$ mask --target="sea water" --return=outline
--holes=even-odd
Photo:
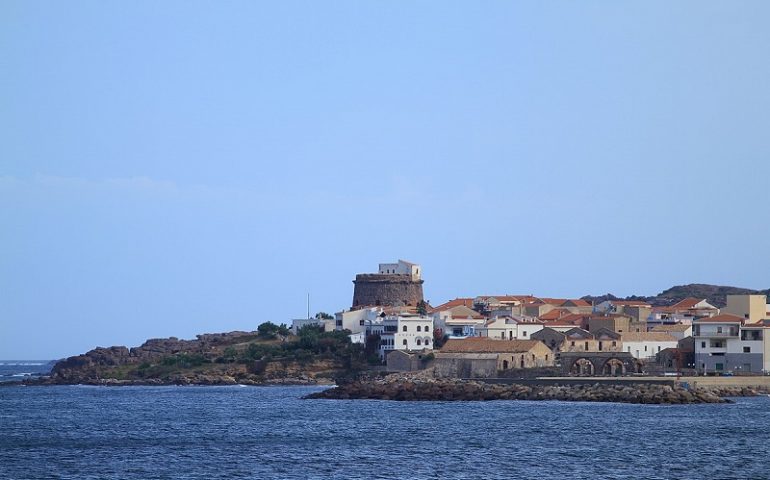
[[[0,360],[0,383],[7,382],[13,382],[22,380],[28,378],[38,377],[49,373],[55,361],[41,360]]]
[[[518,478],[591,479],[770,479],[770,397],[740,398],[733,404],[666,406],[601,403],[513,401],[465,402],[405,402],[366,400],[301,400],[303,396],[324,387],[114,387],[68,386],[36,387],[0,387],[0,479],[210,479],[214,478],[285,479],[325,478],[504,479]]]

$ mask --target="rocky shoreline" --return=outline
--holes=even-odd
[[[733,403],[725,397],[752,396],[761,394],[757,389],[741,387],[699,388],[686,389],[682,387],[647,383],[637,383],[622,385],[601,384],[571,385],[529,385],[515,384],[507,385],[468,380],[443,379],[406,378],[398,377],[358,380],[306,396],[305,399],[372,399],[402,401],[479,401],[502,400],[546,400],[648,404],[680,404]]]
[[[94,386],[221,386],[236,385],[259,386],[315,386],[334,385],[333,380],[325,378],[293,377],[267,379],[239,378],[231,376],[192,375],[188,376],[176,376],[167,378],[129,379],[101,378],[84,378],[77,381],[65,381],[52,377],[31,378],[16,382],[6,382],[0,383],[0,387],[25,386],[85,385]]]

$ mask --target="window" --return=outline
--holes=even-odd
[[[586,341],[584,344],[584,350],[587,351],[588,351],[589,347],[589,342]]]
[[[705,342],[701,342],[701,348],[706,348],[706,342],[704,341]]]
[[[616,341],[612,341],[611,345],[613,346],[611,347],[615,347],[617,346],[617,342]]]
[[[575,342],[573,341],[571,341],[571,346],[574,347],[575,346]]]
[[[425,341],[425,345],[430,345],[430,339],[426,338]]]
[[[545,360],[548,361],[549,358],[547,357],[549,357],[547,353],[545,356]]]
[[[603,350],[603,343],[604,342],[600,341],[598,343],[598,350],[601,351]]]
[[[644,351],[646,352],[648,349],[647,345],[644,346]]]
[[[360,325],[363,326],[365,322],[364,319],[361,319],[359,322]],[[340,324],[341,327],[341,323],[342,323],[341,321],[339,322]]]
[[[419,324],[416,329],[417,332],[420,332],[421,331],[421,327]]]
[[[723,328],[720,326],[718,326],[717,329],[717,333],[723,333]]]
[[[402,343],[403,343],[404,346],[407,346],[407,341],[405,338]]]
[[[417,338],[416,341],[416,345],[420,346],[421,344],[421,339]]]
[[[743,347],[743,353],[751,353],[751,348],[749,347]]]
[[[402,330],[403,332],[407,332],[407,325],[404,325],[402,328]]]
[[[661,347],[659,346],[657,346],[657,352],[659,353],[661,351]]]

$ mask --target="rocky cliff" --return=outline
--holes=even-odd
[[[302,384],[331,383],[332,377],[348,370],[351,365],[338,353],[349,345],[330,343],[329,337],[319,341],[318,334],[314,339],[275,336],[265,337],[255,332],[231,332],[227,333],[198,335],[194,340],[181,340],[174,337],[148,340],[139,347],[129,348],[124,346],[98,347],[86,353],[61,360],[54,365],[50,377],[38,383],[66,384],[152,384],[278,384],[283,383]],[[312,350],[320,344],[326,349]]]

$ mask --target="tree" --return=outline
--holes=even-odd
[[[427,304],[424,300],[420,300],[417,304],[417,313],[420,315],[427,315],[427,309],[428,305]]]
[[[278,332],[280,328],[279,326],[269,321],[263,323],[258,326],[257,330],[260,336],[268,338],[274,338]]]
[[[318,319],[322,319],[331,320],[335,319],[333,318],[335,317],[325,312],[319,312],[315,314],[315,318]]]

